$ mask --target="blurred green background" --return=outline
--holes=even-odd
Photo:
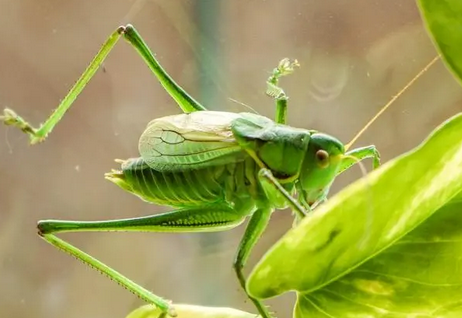
[[[269,117],[274,115],[274,104],[265,94],[265,80],[282,57],[297,58],[302,66],[281,82],[289,96],[289,123],[294,126],[321,130],[336,136],[346,143],[375,113],[437,54],[424,28],[414,1],[404,0],[375,1],[363,0],[314,1],[216,0],[181,1],[177,0],[64,1],[0,0],[0,108],[10,107],[34,124],[42,122],[58,104],[83,71],[108,35],[120,24],[134,23],[171,76],[204,105],[212,110],[249,111],[242,103]],[[150,119],[181,112],[129,44],[121,41],[71,109],[44,144],[30,147],[26,136],[12,129],[0,128],[0,317],[68,317],[122,317],[143,303],[114,283],[47,244],[36,235],[36,220],[50,218],[93,220],[141,216],[169,209],[147,204],[105,180],[103,174],[118,165],[112,159],[137,156],[137,141]],[[227,306],[254,311],[238,284],[231,265],[243,230],[242,226],[230,232],[203,234],[94,233],[62,235],[69,240],[157,294],[178,302],[214,306]],[[384,162],[416,146],[441,122],[462,109],[462,89],[439,61],[365,133],[355,146],[376,144]],[[246,272],[272,244],[292,225],[291,213],[280,212],[273,215],[269,228],[252,255]],[[268,301],[279,317],[291,316],[294,297],[290,294]],[[331,195],[362,175],[357,167],[341,176],[334,185]]]

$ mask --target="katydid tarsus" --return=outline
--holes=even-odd
[[[17,127],[29,135],[31,145],[44,141],[101,65],[121,37],[128,41],[144,60],[164,88],[179,105],[183,113],[151,120],[139,141],[140,157],[116,161],[122,165],[120,169],[108,173],[104,176],[124,190],[136,195],[147,202],[174,207],[173,211],[144,217],[101,221],[77,221],[43,220],[38,222],[38,234],[52,245],[70,254],[103,273],[145,301],[155,305],[171,316],[177,315],[171,302],[155,295],[96,259],[56,236],[57,232],[114,231],[194,232],[224,231],[233,228],[250,218],[236,255],[233,266],[241,286],[245,292],[246,286],[243,268],[253,247],[264,231],[274,210],[291,208],[298,221],[327,198],[328,191],[336,176],[363,159],[372,158],[374,168],[379,167],[379,154],[374,145],[348,150],[357,137],[413,82],[439,58],[437,57],[423,70],[389,103],[368,124],[346,147],[336,138],[317,131],[296,128],[286,125],[288,97],[278,85],[279,78],[292,73],[297,64],[296,60],[283,59],[267,81],[267,94],[275,100],[276,108],[275,120],[251,113],[235,113],[220,111],[209,111],[182,89],[164,70],[137,31],[131,24],[119,28],[111,34],[86,70],[52,114],[39,128],[34,128],[12,110],[6,109],[0,118],[5,124]],[[263,318],[271,317],[270,313],[260,300],[249,297]]]

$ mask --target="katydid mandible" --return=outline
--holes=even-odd
[[[350,146],[376,117],[346,146],[334,137],[314,130],[300,129],[286,125],[287,104],[288,98],[283,89],[278,86],[279,78],[292,73],[297,65],[297,60],[283,59],[274,70],[267,82],[267,94],[275,100],[276,108],[275,120],[252,113],[235,113],[220,111],[209,111],[180,87],[161,66],[140,35],[132,25],[118,27],[109,37],[83,74],[47,120],[38,128],[33,127],[9,108],[0,118],[7,125],[15,126],[30,136],[31,145],[44,141],[101,65],[121,37],[128,41],[144,60],[164,88],[180,107],[184,113],[151,120],[139,140],[140,157],[117,161],[122,167],[105,174],[106,178],[125,190],[150,203],[174,207],[173,211],[144,217],[90,222],[81,221],[42,220],[38,222],[38,234],[52,245],[76,257],[88,265],[100,271],[142,299],[160,308],[165,313],[175,317],[174,306],[168,301],[152,293],[96,259],[56,236],[60,232],[109,231],[197,232],[225,231],[234,228],[250,218],[236,255],[233,266],[242,289],[246,290],[246,280],[243,274],[243,269],[251,251],[264,231],[274,210],[291,208],[298,222],[326,198],[330,187],[337,175],[363,159],[372,158],[374,168],[379,167],[379,154],[374,145],[347,151]],[[271,314],[260,300],[249,296],[262,318],[270,318]],[[395,98],[435,62],[436,58],[407,85]],[[383,108],[382,113],[391,102]]]

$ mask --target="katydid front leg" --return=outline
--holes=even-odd
[[[280,61],[278,66],[272,71],[272,75],[268,78],[267,83],[267,89],[266,94],[276,100],[276,108],[275,123],[286,124],[287,120],[287,103],[288,97],[282,88],[278,86],[279,78],[290,74],[294,72],[294,67],[299,65],[297,60],[290,60],[289,58],[285,58]]]
[[[16,127],[20,129],[25,133],[29,135],[31,144],[35,144],[44,141],[55,126],[61,119],[97,71],[117,43],[122,35],[140,55],[165,89],[185,113],[204,110],[207,109],[194,99],[172,79],[159,63],[139,33],[131,24],[119,27],[112,33],[104,43],[101,48],[82,75],[46,121],[37,128],[31,125],[20,116],[10,109],[5,109],[3,114],[0,119],[4,124]]]
[[[249,211],[244,209],[236,210],[225,204],[216,204],[197,208],[185,208],[161,214],[136,218],[102,221],[76,221],[44,220],[37,223],[40,236],[53,246],[77,258],[87,265],[97,270],[148,303],[156,305],[165,313],[173,317],[176,316],[174,308],[168,301],[154,294],[93,257],[54,235],[55,233],[66,232],[109,231],[138,231],[161,232],[204,232],[221,231],[236,227],[244,221]]]
[[[375,169],[380,166],[380,155],[378,151],[374,145],[362,147],[354,149],[347,152],[343,157],[341,165],[337,174],[337,176],[348,169],[355,164],[365,159],[371,158],[373,161],[372,168]]]
[[[259,170],[258,176],[260,183],[268,196],[270,195],[271,190],[280,193],[286,202],[292,209],[295,213],[297,219],[303,219],[311,210],[308,205],[308,210],[298,201],[285,189],[283,187],[279,182],[273,175],[269,169],[263,168]]]

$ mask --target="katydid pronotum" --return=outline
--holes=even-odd
[[[144,60],[164,88],[182,109],[184,113],[155,119],[150,122],[139,140],[140,157],[116,161],[121,164],[121,168],[108,173],[104,176],[124,190],[133,194],[148,202],[173,207],[173,211],[144,217],[102,221],[77,221],[43,220],[38,222],[39,235],[52,245],[76,257],[88,265],[100,271],[145,301],[155,305],[168,315],[175,316],[174,306],[168,301],[152,293],[96,259],[56,236],[57,232],[114,231],[195,232],[223,231],[233,228],[250,218],[236,255],[233,266],[241,286],[246,291],[246,280],[243,274],[243,268],[252,249],[264,231],[274,210],[291,207],[297,222],[324,200],[335,177],[362,159],[373,158],[373,168],[379,167],[379,154],[374,145],[348,150],[361,133],[409,86],[439,58],[437,57],[379,112],[350,143],[345,146],[336,138],[317,131],[296,128],[286,125],[287,103],[288,97],[278,85],[279,78],[292,73],[297,64],[296,60],[283,59],[267,81],[267,94],[275,100],[276,108],[275,120],[251,113],[235,113],[220,111],[209,111],[180,87],[161,66],[140,35],[132,25],[118,27],[108,38],[83,74],[48,119],[38,128],[33,127],[10,109],[6,109],[0,119],[4,124],[17,127],[29,135],[31,145],[44,141],[101,65],[121,37],[128,41]],[[271,317],[270,311],[259,300],[249,296],[263,318]]]

